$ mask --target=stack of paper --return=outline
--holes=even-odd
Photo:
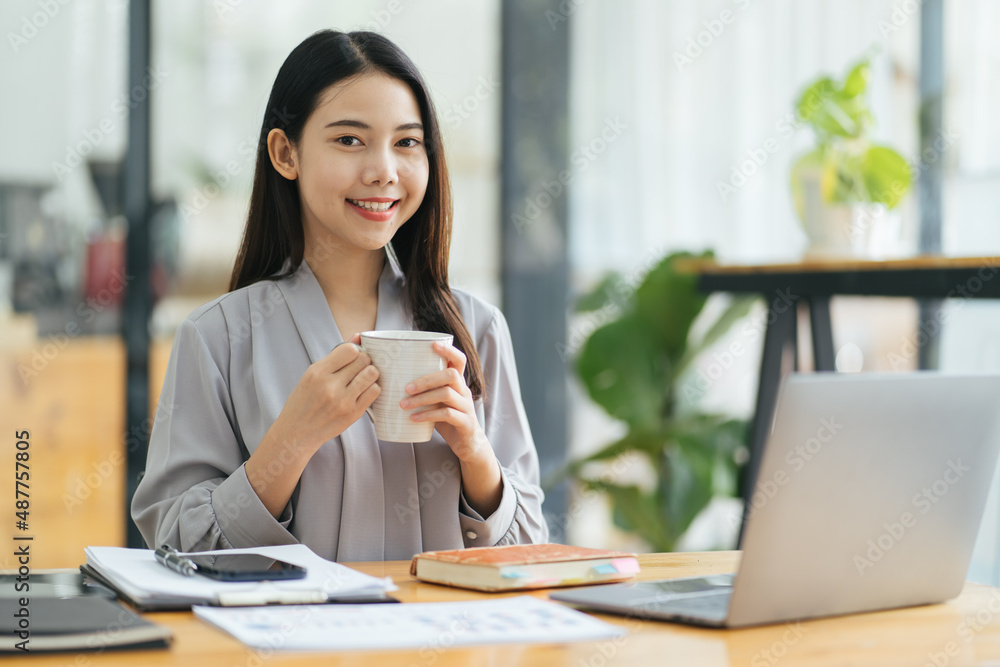
[[[336,606],[261,607],[250,609],[229,609],[197,607],[193,610],[198,617],[226,632],[250,647],[277,650],[346,650],[419,648],[428,650],[457,646],[503,643],[553,643],[607,639],[624,635],[624,629],[555,603],[527,596],[462,602],[410,603],[392,605],[352,605],[348,608]]]
[[[300,604],[334,602],[379,601],[386,592],[396,588],[390,580],[373,577],[321,558],[303,544],[288,545],[200,552],[204,554],[227,554],[252,553],[286,561],[305,568],[307,573],[304,579],[252,582],[231,582],[214,580],[200,575],[185,576],[169,569],[156,561],[153,551],[115,547],[90,547],[86,548],[87,565],[80,568],[87,574],[106,584],[139,609],[146,610],[182,609],[196,605],[215,605],[230,606],[276,604]]]

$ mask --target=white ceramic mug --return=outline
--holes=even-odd
[[[368,354],[379,373],[378,383],[382,391],[367,411],[374,423],[378,439],[391,442],[425,442],[431,439],[434,428],[434,422],[412,422],[409,415],[431,408],[426,407],[404,410],[398,405],[407,395],[405,385],[423,376],[446,368],[445,360],[431,346],[438,341],[451,345],[453,338],[452,334],[418,331],[370,331],[361,333],[361,348]]]

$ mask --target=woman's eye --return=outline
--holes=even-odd
[[[362,145],[360,141],[357,137],[351,136],[344,136],[336,139],[337,142],[343,145],[348,146],[357,146]]]
[[[420,144],[419,140],[412,138],[405,138],[398,142],[399,145],[405,148],[415,147]]]

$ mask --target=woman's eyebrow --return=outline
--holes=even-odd
[[[362,129],[371,129],[371,126],[361,121],[350,119],[344,119],[331,122],[324,126],[324,129],[332,127],[344,126]],[[412,123],[408,123],[397,126],[396,131],[413,130],[423,130],[423,125],[417,121]]]

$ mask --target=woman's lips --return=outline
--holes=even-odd
[[[396,200],[377,198],[363,200],[347,199],[348,204],[360,215],[369,220],[383,222],[392,218],[399,201],[400,200]]]

